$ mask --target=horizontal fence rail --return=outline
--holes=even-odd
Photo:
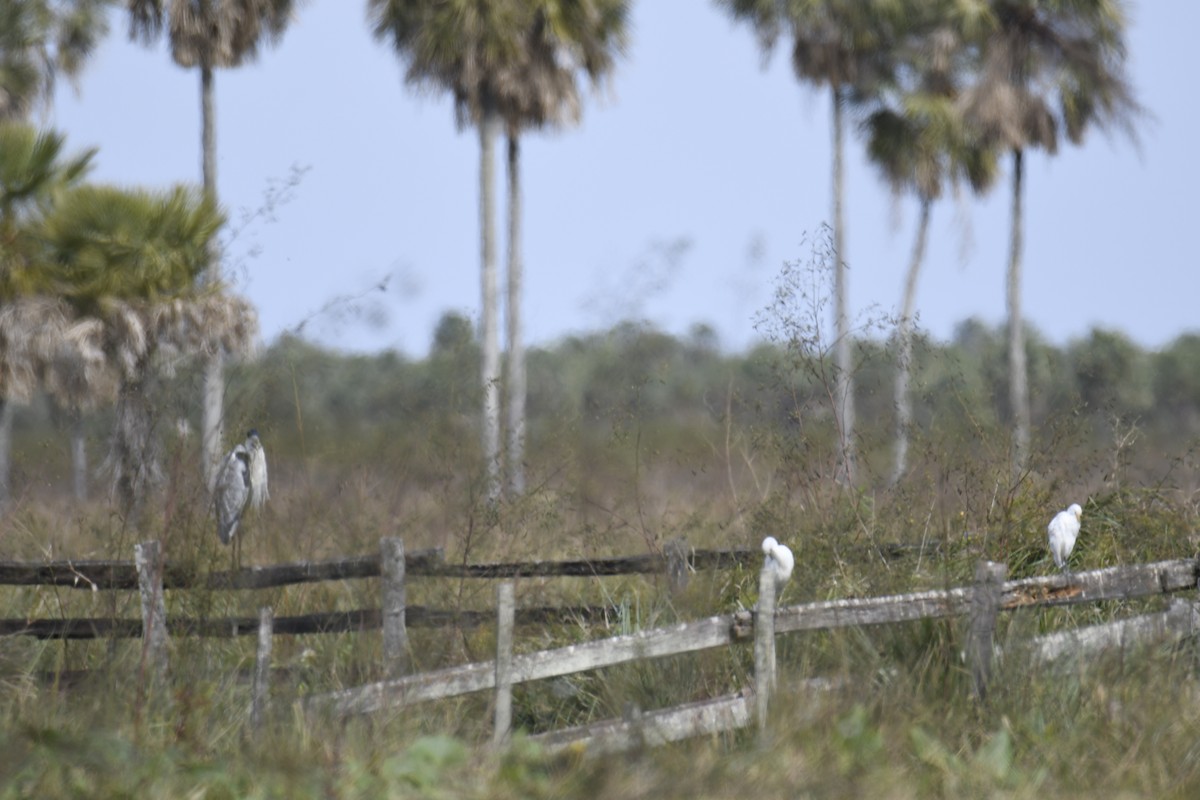
[[[24,635],[39,639],[139,638],[142,634],[142,619],[96,618],[37,619],[0,619],[0,636]],[[372,608],[274,617],[274,633],[287,635],[362,632],[379,630],[382,626],[382,609]],[[557,623],[598,623],[617,618],[617,611],[611,606],[541,606],[516,609],[515,624],[524,626]],[[405,609],[404,620],[407,628],[436,628],[453,627],[469,629],[495,624],[495,614],[491,611],[434,609],[409,604]],[[211,637],[255,636],[259,625],[259,617],[244,616],[205,619],[173,618],[167,619],[167,630],[172,635]]]
[[[508,579],[522,577],[590,577],[665,573],[670,562],[669,557],[661,554],[559,561],[463,564],[446,564],[442,548],[408,552],[405,557],[405,571],[408,576],[485,579]],[[381,577],[381,556],[376,554],[316,562],[304,562],[204,573],[193,567],[165,563],[162,568],[163,589],[253,590],[324,581]],[[132,560],[66,560],[50,562],[18,562],[0,561],[0,585],[25,586],[57,586],[88,590],[133,590],[138,588],[137,570]],[[723,569],[756,564],[761,557],[760,551],[744,548],[727,550],[691,550],[685,554],[687,567],[694,570]]]

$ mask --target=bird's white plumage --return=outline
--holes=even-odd
[[[763,540],[762,548],[767,560],[775,571],[776,584],[778,588],[789,579],[794,569],[794,557],[792,551],[785,545],[780,544],[774,537],[768,536]]]
[[[214,486],[214,508],[217,519],[218,534],[222,544],[229,544],[235,536],[247,504],[260,509],[268,498],[268,478],[265,452],[256,431],[250,430],[244,442],[237,445],[226,455],[219,469]]]
[[[1082,510],[1078,504],[1072,504],[1065,510],[1058,512],[1048,525],[1048,538],[1049,548],[1056,565],[1060,569],[1066,569],[1067,561],[1074,546],[1080,530]]]
[[[249,479],[250,489],[249,504],[257,510],[262,508],[269,498],[267,463],[265,451],[257,434],[253,430],[245,443],[250,455],[249,466]]]

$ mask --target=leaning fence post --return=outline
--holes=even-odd
[[[776,683],[775,627],[776,573],[768,559],[760,573],[758,602],[754,621],[755,631],[755,675],[756,713],[760,732],[766,728],[770,699]]]
[[[406,622],[405,558],[403,540],[397,537],[381,538],[382,625],[384,673],[394,677],[405,674],[408,669],[408,648]]]
[[[495,710],[493,740],[493,745],[499,747],[506,741],[511,727],[512,709],[513,647],[513,637],[515,612],[514,587],[512,581],[504,581],[497,585],[497,622],[495,676]]]
[[[135,545],[135,565],[138,576],[143,626],[143,662],[149,666],[155,679],[160,681],[166,677],[168,663],[167,658],[167,634],[165,601],[162,582],[161,544],[157,541],[149,541]]]
[[[993,661],[994,636],[1001,597],[1001,590],[1007,574],[1007,566],[1000,562],[982,561],[977,564],[975,575],[975,584],[970,611],[970,626],[967,645],[967,659],[972,675],[973,692],[976,700],[985,699]]]
[[[261,728],[264,719],[269,698],[270,669],[273,629],[273,611],[268,605],[260,608],[256,659],[252,692],[250,722],[252,729],[257,730]]]

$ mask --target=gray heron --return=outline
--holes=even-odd
[[[1048,538],[1049,548],[1057,567],[1061,570],[1069,574],[1068,559],[1073,548],[1080,530],[1082,509],[1079,504],[1072,504],[1065,510],[1058,512],[1048,525]]]
[[[219,469],[214,487],[214,507],[217,519],[218,536],[224,545],[234,542],[234,565],[240,565],[240,539],[235,539],[245,510],[249,506],[260,510],[269,497],[268,477],[266,455],[257,431],[251,428],[247,433],[245,441],[236,445],[224,458]]]

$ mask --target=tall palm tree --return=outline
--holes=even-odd
[[[754,29],[764,54],[769,53],[785,30],[792,38],[792,66],[799,80],[830,88],[833,151],[832,164],[832,220],[834,268],[835,363],[834,412],[838,428],[838,456],[837,479],[847,485],[854,482],[857,462],[854,441],[855,416],[851,335],[848,310],[848,262],[845,245],[844,202],[844,136],[846,107],[853,100],[871,96],[891,71],[890,59],[896,27],[904,24],[905,4],[880,0],[715,0],[736,19],[747,21]]]
[[[216,158],[213,76],[215,68],[231,68],[256,59],[262,45],[279,41],[292,17],[299,0],[127,0],[131,19],[130,35],[152,45],[166,31],[174,62],[183,68],[198,68],[200,79],[202,172],[203,189],[215,202],[217,198]],[[203,396],[202,451],[204,475],[211,486],[220,457],[223,438],[223,361],[219,351],[211,354],[206,361]],[[215,283],[221,275],[215,240],[204,280]]]
[[[107,8],[113,0],[0,0],[0,119],[26,119],[40,106],[50,103],[59,73],[72,79],[79,74],[98,42],[107,32]]]
[[[69,157],[64,156],[65,138],[53,132],[40,132],[18,122],[0,122],[0,315],[0,494],[0,505],[8,500],[11,441],[11,401],[27,399],[47,366],[56,356],[70,323],[67,317],[32,297],[46,290],[46,280],[39,261],[38,238],[32,230],[37,218],[49,208],[53,196],[84,177],[95,151]]]
[[[979,42],[979,67],[975,82],[962,95],[963,112],[984,137],[1011,154],[1012,205],[1009,254],[1006,281],[1010,405],[1014,420],[1013,468],[1023,470],[1029,456],[1031,424],[1020,288],[1024,229],[1022,206],[1024,187],[1024,154],[1027,149],[1040,148],[1054,155],[1063,132],[1071,143],[1080,144],[1089,127],[1116,128],[1135,138],[1134,121],[1142,112],[1127,77],[1124,35],[1127,25],[1126,4],[1120,0],[987,0],[987,27]]]
[[[523,271],[521,241],[520,136],[523,130],[578,123],[581,111],[578,77],[586,76],[595,87],[610,74],[627,44],[629,0],[539,0],[534,5],[524,32],[524,47],[518,52],[519,62],[506,68],[515,72],[514,79],[500,84],[510,92],[498,101],[507,131],[508,211],[509,215],[506,311],[507,401],[507,489],[516,496],[524,492],[525,407],[526,393],[525,353],[522,335],[522,301]]]
[[[490,503],[498,500],[501,492],[500,383],[494,180],[495,140],[502,121],[500,99],[515,95],[513,84],[519,73],[511,67],[521,62],[522,34],[526,31],[529,5],[515,0],[368,0],[368,15],[375,38],[389,42],[400,58],[406,62],[405,80],[415,86],[446,91],[452,94],[458,125],[475,124],[480,136],[481,361],[482,417],[482,443],[486,475],[485,493]]]
[[[967,183],[974,194],[985,192],[995,182],[998,166],[996,151],[974,136],[961,115],[957,102],[963,61],[967,54],[962,20],[955,20],[950,10],[930,2],[922,15],[910,17],[911,30],[896,53],[899,81],[880,94],[880,105],[864,122],[868,140],[867,152],[895,193],[913,193],[919,202],[917,233],[905,278],[901,310],[897,326],[897,365],[894,392],[896,423],[892,485],[899,481],[906,469],[912,408],[909,386],[911,370],[916,289],[925,251],[933,202],[940,199],[947,184]]]
[[[246,352],[257,334],[257,315],[247,302],[223,291],[219,283],[197,281],[208,266],[212,245],[224,220],[208,193],[179,187],[165,193],[85,185],[64,194],[42,223],[38,234],[46,246],[47,281],[54,293],[68,300],[78,316],[97,326],[100,344],[118,383],[116,417],[109,458],[114,477],[113,490],[126,523],[137,528],[148,490],[161,479],[160,449],[155,430],[157,361],[161,356]]]

